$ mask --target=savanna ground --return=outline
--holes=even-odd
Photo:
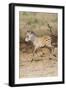
[[[19,77],[21,78],[25,78],[38,77],[57,76],[58,72],[58,57],[57,53],[58,55],[57,51],[58,53],[58,49],[57,47],[59,46],[55,46],[54,52],[52,53],[51,54],[49,48],[45,47],[43,48],[39,48],[35,54],[34,57],[34,61],[31,62],[33,55],[33,51],[34,47],[32,43],[30,42],[26,43],[25,40],[26,33],[28,30],[31,31],[35,32],[39,37],[46,35],[50,35],[51,34],[50,29],[48,26],[48,24],[51,26],[52,34],[56,36],[57,36],[58,26],[58,16],[55,12],[54,14],[52,13],[41,13],[37,12],[39,13],[35,12],[36,13],[32,12],[19,12],[19,25],[20,41],[20,45],[19,60]],[[53,39],[52,41],[57,44],[57,43],[58,42]]]

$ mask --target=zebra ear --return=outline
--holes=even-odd
[[[35,32],[31,31],[32,34],[35,34],[33,33]]]
[[[31,31],[26,31],[29,32]]]
[[[31,33],[32,32],[28,30],[27,33]]]
[[[32,30],[31,34],[35,35],[36,36],[37,36]]]

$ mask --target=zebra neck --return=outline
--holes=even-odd
[[[36,38],[36,37],[37,36],[33,35],[32,34],[31,41],[34,45],[34,42]]]

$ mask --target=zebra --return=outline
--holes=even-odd
[[[33,57],[37,49],[45,46],[49,48],[50,48],[51,52],[54,47],[51,45],[51,37],[47,35],[45,35],[41,37],[37,36],[34,32],[28,31],[27,31],[25,39],[25,42],[27,42],[31,41],[33,44],[34,48],[33,53]],[[33,62],[33,59],[32,60]]]

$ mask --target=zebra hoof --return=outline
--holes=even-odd
[[[57,55],[53,54],[54,57],[57,57],[55,56]]]
[[[30,61],[33,62],[33,59]]]
[[[49,58],[49,60],[52,60],[52,58]]]

